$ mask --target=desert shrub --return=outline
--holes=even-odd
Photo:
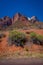
[[[36,37],[36,33],[35,32],[31,32],[30,35],[31,38],[35,38]]]
[[[43,35],[37,35],[38,40],[43,40]]]
[[[43,35],[37,35],[37,39],[40,43],[40,45],[43,45]]]
[[[26,41],[26,37],[25,33],[23,33],[16,31],[11,31],[9,34],[9,40],[11,45],[14,44],[17,46],[19,46],[23,47],[24,46]]]
[[[41,35],[37,34],[33,32],[29,34],[31,35],[30,36],[31,40],[34,44],[38,44],[43,45],[43,35]]]

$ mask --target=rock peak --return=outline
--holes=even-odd
[[[31,19],[31,20],[38,21],[39,21],[37,17],[36,16],[32,16]]]
[[[14,15],[18,16],[22,16],[22,14],[18,12]]]

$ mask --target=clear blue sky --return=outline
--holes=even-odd
[[[39,20],[43,21],[43,0],[0,0],[0,18],[6,16],[6,15],[11,17],[17,12],[19,12],[24,15],[29,17],[33,16],[37,16],[39,19]]]

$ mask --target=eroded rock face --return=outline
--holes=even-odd
[[[13,20],[14,22],[18,20],[20,21],[24,21],[29,19],[28,18],[19,13],[17,13],[17,15],[16,13],[14,17],[13,15]]]
[[[23,15],[19,13],[17,13],[12,18],[10,18],[11,17],[6,16],[0,19],[0,29],[3,29],[4,28],[5,29],[5,28],[8,28],[8,26],[10,26],[11,25],[11,28],[14,28],[15,27],[16,28],[16,27],[19,27],[20,28],[21,27],[21,28],[24,28],[25,27],[27,29],[27,28],[32,28],[33,25],[34,23],[36,26],[35,28],[37,27],[38,28],[40,27],[43,26],[43,24],[40,25],[40,23],[37,17],[36,16],[33,16],[30,18]],[[41,22],[42,23],[42,22]],[[40,26],[39,25],[40,25]],[[10,29],[10,28],[9,29]]]
[[[0,19],[0,30],[2,27],[2,29],[7,27],[11,25],[12,23],[11,17],[10,19],[8,16],[3,17],[5,18]]]
[[[18,26],[18,22],[22,27],[26,25],[27,27],[28,23],[29,25],[28,18],[19,13],[16,13],[12,20],[13,24],[17,26]]]
[[[18,21],[21,16],[21,14],[20,13],[16,13],[13,17],[13,22],[17,21],[17,19]]]
[[[37,17],[36,16],[32,16],[31,18],[31,22],[34,23],[37,21],[39,21]]]

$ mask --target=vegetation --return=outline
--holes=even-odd
[[[38,40],[43,40],[43,35],[37,35]]]
[[[40,43],[40,45],[43,45],[43,35],[37,35],[37,38]]]
[[[9,35],[9,40],[11,45],[14,44],[17,46],[19,46],[23,47],[24,46],[26,41],[26,37],[25,33],[20,32],[16,31],[15,32],[14,30],[10,32]]]
[[[31,38],[36,37],[36,33],[35,32],[31,32],[30,35]]]
[[[33,33],[30,33],[30,35],[32,42],[38,44],[43,45],[43,35],[39,35],[38,33],[38,36],[35,32],[31,32]]]

